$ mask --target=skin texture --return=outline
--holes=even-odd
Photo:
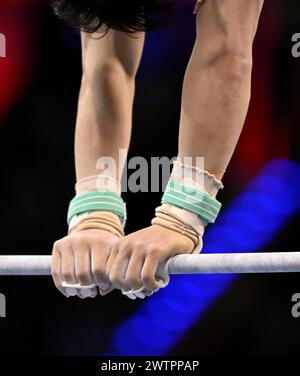
[[[197,13],[197,35],[193,52],[185,76],[183,91],[179,141],[179,157],[186,157],[204,156],[206,169],[221,179],[229,163],[245,121],[250,99],[252,60],[252,46],[264,0],[206,0]],[[134,82],[144,43],[144,35],[140,34],[135,40],[119,32],[112,31],[104,38],[96,41],[84,33],[82,37],[83,53],[83,77],[79,101],[75,148],[77,180],[100,172],[95,168],[97,159],[103,156],[112,156],[118,163],[118,148],[128,149],[131,132],[132,105],[134,94]],[[179,253],[191,253],[193,249],[193,242],[185,236],[171,230],[157,226],[151,226],[119,239],[107,232],[98,230],[72,234],[55,243],[53,254],[53,275],[56,286],[64,293],[61,283],[65,280],[71,283],[101,281],[109,286],[107,290],[103,289],[102,296],[116,288],[127,290],[136,289],[144,285],[149,295],[160,287],[154,277],[158,264]],[[99,273],[93,272],[93,267],[97,269]]]
[[[106,276],[105,266],[110,255],[111,249],[120,239],[116,236],[106,231],[98,230],[88,230],[75,233],[55,242],[53,249],[52,274],[55,285],[59,290],[63,294],[67,297],[66,291],[62,286],[63,281],[72,284],[80,283],[83,285],[89,285],[96,283],[103,287],[100,290],[100,294],[106,294],[114,289]],[[96,287],[92,291],[92,298],[98,294]],[[78,290],[77,294],[80,298],[84,298]]]
[[[233,153],[245,121],[250,99],[251,86],[252,52],[253,43],[259,19],[263,4],[263,0],[206,0],[197,14],[197,37],[184,79],[179,140],[179,156],[195,157],[200,155],[205,157],[205,168],[209,171],[225,171]]]
[[[82,33],[82,59],[83,70],[82,81],[79,99],[75,143],[75,155],[77,180],[100,173],[96,168],[96,163],[99,158],[108,156],[114,158],[119,168],[119,149],[129,149],[132,125],[132,111],[135,88],[135,78],[143,50],[145,35],[141,33],[132,38],[120,32],[111,30],[104,38],[99,39],[99,36]]]
[[[135,38],[131,38],[123,33],[111,30],[104,38],[99,39],[99,36],[82,33],[82,66],[83,70],[81,88],[79,98],[75,140],[75,156],[77,181],[89,176],[98,174],[102,171],[96,169],[96,163],[99,158],[108,156],[113,158],[116,162],[117,172],[119,168],[119,148],[128,150],[130,140],[132,124],[132,110],[135,87],[135,77],[140,61],[144,44],[144,33],[137,34]],[[112,245],[118,238],[108,232],[96,230],[90,231],[68,235],[54,244],[52,269],[55,285],[65,295],[65,290],[62,286],[63,280],[69,283],[76,283],[83,279],[78,277],[78,268],[87,284],[90,284],[92,276],[94,282],[100,281],[107,284],[108,279],[103,272],[95,276],[90,269],[92,263],[104,271],[107,259],[103,256],[99,261],[97,253],[107,255]],[[95,261],[79,261],[78,252],[96,256]],[[113,289],[110,283],[108,289],[100,289],[100,293],[104,292],[108,293]],[[98,251],[90,253],[90,249]],[[77,243],[81,244],[78,248]],[[81,294],[77,295],[82,298]]]
[[[158,226],[154,225],[138,231],[127,236],[121,241],[117,242],[112,248],[106,269],[107,273],[112,284],[119,289],[123,289],[127,291],[131,289],[138,289],[143,286],[148,291],[156,291],[160,287],[155,277],[155,274],[159,263],[163,262],[179,253],[186,254],[191,253],[194,248],[194,243],[188,238],[171,230]]]

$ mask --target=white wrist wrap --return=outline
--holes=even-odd
[[[174,164],[170,180],[171,180],[180,185],[192,186],[199,191],[205,192],[215,198],[219,190],[223,188],[223,184],[213,175],[206,171],[199,168],[176,160]],[[160,221],[161,225],[169,226],[175,219],[180,222],[184,226],[188,226],[190,229],[190,237],[196,236],[198,239],[198,244],[196,244],[193,253],[200,253],[202,246],[202,239],[207,223],[206,221],[190,211],[164,202],[162,205],[156,208],[156,216]],[[183,232],[179,225],[178,232]],[[155,223],[160,222],[156,220],[153,222]],[[159,214],[164,213],[163,217]]]
[[[102,191],[107,191],[116,193],[121,196],[121,185],[119,181],[118,181],[113,177],[109,175],[99,174],[101,175],[94,175],[83,179],[77,182],[75,186],[76,194],[78,195],[95,191],[104,192]]]
[[[182,185],[187,185],[191,186],[200,191],[205,192],[215,198],[219,190],[224,188],[223,184],[212,174],[195,166],[190,165],[185,163],[183,165],[179,160],[175,160],[173,164],[173,168],[170,179],[176,183]]]

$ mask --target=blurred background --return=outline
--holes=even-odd
[[[174,276],[168,288],[162,290],[151,299],[131,301],[116,291],[95,300],[66,299],[57,292],[49,278],[0,278],[0,291],[7,297],[7,318],[0,320],[0,355],[87,355],[104,354],[127,355],[298,355],[300,320],[292,317],[292,295],[300,292],[300,279],[298,274],[272,275],[217,276]],[[7,58],[0,58],[0,214],[1,254],[50,254],[53,242],[67,234],[66,214],[69,201],[73,197],[75,180],[73,142],[77,100],[81,76],[80,35],[53,15],[48,0],[0,0],[0,30],[7,38]],[[206,233],[204,252],[220,252],[299,251],[300,168],[299,137],[300,58],[292,57],[292,36],[300,30],[300,3],[294,0],[266,0],[255,44],[252,99],[246,124],[237,149],[224,180],[225,189],[219,197],[224,204],[222,215]],[[147,157],[176,156],[182,80],[195,38],[194,0],[178,1],[177,13],[168,26],[159,32],[148,34],[144,54],[137,81],[131,154]],[[155,207],[160,203],[161,193],[128,193],[124,195],[129,210],[128,233],[149,225]]]

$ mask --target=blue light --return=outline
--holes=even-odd
[[[289,218],[300,209],[300,166],[292,161],[284,160],[275,160],[267,165],[259,176],[250,183],[245,191],[221,215],[215,225],[210,227],[205,236],[203,252],[244,252],[257,251],[269,242],[285,224]],[[120,324],[116,329],[113,335],[113,352],[117,355],[163,355],[194,325],[217,297],[228,289],[234,279],[233,275],[181,275],[173,277],[168,287],[163,289],[139,306],[134,316]]]

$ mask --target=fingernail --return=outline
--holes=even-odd
[[[77,290],[74,288],[68,287],[70,288],[66,288],[66,293],[69,297],[76,296],[77,294]]]
[[[101,296],[104,296],[108,294],[108,291],[103,291],[99,289],[99,292]]]
[[[84,298],[86,298],[91,297],[92,293],[90,289],[81,289],[81,293]]]
[[[146,298],[144,297],[146,296],[142,293],[135,293],[136,296],[142,299]]]
[[[98,283],[99,288],[103,290],[106,290],[111,286],[107,283],[99,282],[101,283]]]
[[[133,292],[134,291],[132,288],[131,290],[127,290],[126,292],[126,290],[122,290],[122,294],[133,300],[137,299],[136,298],[136,297]]]
[[[159,285],[159,288],[161,288],[165,287],[166,284],[163,280],[159,279],[161,280],[157,280],[157,284]]]
[[[121,290],[122,294],[127,295],[129,293],[133,292],[132,288],[131,290],[125,290],[123,289]]]
[[[136,294],[141,292],[145,289],[144,288],[143,286],[139,288],[134,290],[135,289],[130,290],[131,293],[131,291]]]

